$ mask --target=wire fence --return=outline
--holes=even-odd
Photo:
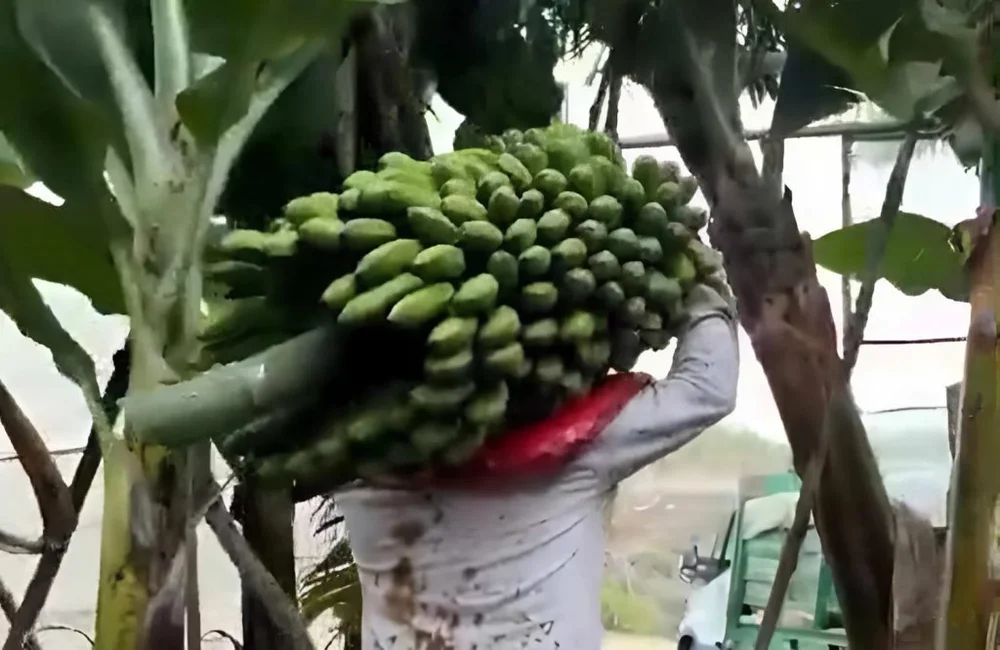
[[[82,454],[87,447],[83,446],[74,447],[51,450],[49,450],[50,456],[57,457],[72,456]],[[0,455],[0,463],[9,462],[20,459],[17,454],[10,454],[6,455]]]

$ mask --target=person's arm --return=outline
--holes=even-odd
[[[739,360],[735,321],[731,310],[712,289],[697,288],[715,295],[695,306],[689,325],[679,339],[672,366],[668,376],[648,386],[629,402],[576,463],[597,473],[611,484],[619,482],[648,464],[669,454],[693,439],[704,430],[732,412],[735,405]]]

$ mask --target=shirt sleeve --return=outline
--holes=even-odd
[[[631,400],[575,464],[595,472],[610,484],[618,483],[648,464],[665,456],[691,441],[704,430],[732,412],[735,406],[739,361],[735,324],[725,316],[713,315],[696,322],[680,340],[668,376],[647,387]]]

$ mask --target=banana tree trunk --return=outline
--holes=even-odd
[[[186,452],[173,452],[162,446],[133,442],[125,433],[127,418],[119,417],[114,443],[104,450],[104,503],[95,647],[99,650],[183,650],[185,643],[184,599],[187,588],[185,579],[168,579],[179,553],[183,555],[192,503],[191,480]],[[113,244],[112,252],[126,295],[130,321],[129,345],[133,355],[127,395],[155,394],[157,389],[192,376],[197,347],[197,330],[201,316],[202,278],[200,265],[182,262],[198,244],[167,228],[156,236],[143,232],[135,240],[155,241],[158,247],[154,252],[130,242]],[[168,224],[176,230],[189,224],[208,222],[204,185],[187,179],[175,183],[176,192],[153,203],[148,215],[150,224]],[[201,426],[196,414],[185,410],[189,430]]]
[[[104,459],[104,508],[102,526],[101,562],[95,645],[96,650],[148,649],[165,650],[184,650],[184,621],[160,620],[154,631],[143,629],[153,621],[147,615],[149,602],[166,582],[170,564],[184,541],[188,499],[181,495],[187,491],[182,478],[185,474],[183,461],[159,447],[139,446],[132,450],[117,444]]]
[[[961,404],[961,390],[962,384],[960,382],[946,387],[946,400],[948,412],[949,430],[949,444],[952,460],[954,461],[956,457],[956,447]]]
[[[1000,187],[1000,169],[997,165],[1000,148],[994,141],[987,150],[981,170],[984,203],[977,218],[958,225],[969,253],[971,319],[966,344],[965,370],[960,399],[961,408],[954,454],[955,462],[950,493],[945,599],[947,603],[944,619],[938,629],[938,648],[945,650],[976,650],[987,647],[991,620],[997,608],[998,586],[998,557],[997,516],[1000,479],[995,467],[1000,455],[1000,352],[997,335],[1000,318],[1000,297],[996,294],[1000,275],[1000,233],[997,228],[996,198]]]

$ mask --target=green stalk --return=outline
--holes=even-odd
[[[258,90],[251,101],[246,114],[223,135],[216,150],[205,194],[206,205],[202,207],[211,214],[222,195],[231,170],[251,135],[265,114],[285,89],[318,57],[325,47],[323,42],[318,41],[308,43],[289,54],[272,62],[264,69],[258,82]]]
[[[157,412],[161,390],[176,396],[168,387],[191,377],[196,353],[202,291],[201,252],[216,200],[247,137],[270,105],[321,49],[314,43],[267,68],[247,115],[224,135],[218,146],[187,159],[169,144],[156,116],[153,96],[127,52],[121,49],[120,36],[97,8],[91,16],[125,122],[135,176],[129,178],[123,165],[112,166],[122,202],[135,230],[134,242],[115,241],[112,252],[126,293],[134,355],[128,395]],[[184,454],[160,445],[159,435],[132,435],[143,430],[142,407],[123,416],[117,441],[105,456],[105,498],[95,646],[96,650],[130,650],[138,645],[153,590],[164,583],[169,564],[162,559],[175,557],[186,536],[185,527],[176,525],[180,481],[184,481]],[[172,93],[188,72],[181,49],[186,42],[180,4],[165,2],[153,23],[162,46],[157,52],[157,81],[159,93]],[[235,403],[272,403],[290,398],[286,392],[270,388],[272,376],[289,376],[291,368],[278,362],[252,368],[259,375],[250,395],[235,396]],[[187,393],[169,420],[175,431],[196,432],[207,417],[206,438],[218,428]],[[194,388],[218,396],[211,377]],[[293,362],[308,366],[306,359],[292,354]],[[192,161],[189,168],[180,169],[181,160]],[[123,444],[126,429],[132,446]],[[309,387],[298,385],[298,392],[305,394]],[[147,640],[156,647],[158,639]]]
[[[126,420],[121,419],[116,428],[117,442],[104,457],[104,476],[105,486],[95,650],[118,650],[138,648],[149,602],[157,585],[163,585],[169,565],[161,559],[174,557],[186,532],[172,523],[177,519],[171,516],[177,481],[182,480],[183,459],[174,457],[164,448],[124,444]],[[131,323],[130,337],[134,356],[127,394],[150,391],[186,371],[184,367],[170,368],[166,359],[178,358],[194,338],[194,331],[171,331],[170,324],[194,322],[194,318],[185,313],[191,303],[182,292],[189,279],[181,276],[165,283],[149,259],[135,260],[135,254],[115,245],[115,259],[125,288]],[[178,289],[165,295],[149,290],[169,283]],[[180,192],[178,197],[187,198],[188,194]],[[158,212],[150,217],[163,217]],[[168,239],[173,233],[163,233]]]
[[[135,648],[150,595],[148,588],[148,553],[142,553],[145,559],[140,562],[140,549],[133,542],[132,493],[135,482],[142,479],[136,476],[136,460],[123,445],[116,445],[104,459],[104,495],[97,616],[95,626],[95,650],[114,650]]]
[[[155,58],[155,84],[154,93],[159,107],[161,119],[166,123],[176,115],[175,102],[177,95],[187,87],[191,80],[191,55],[186,14],[182,0],[158,0],[151,3],[151,13],[154,36]]]
[[[135,173],[137,184],[144,181],[163,182],[167,179],[169,145],[158,127],[155,116],[153,95],[127,45],[124,37],[119,28],[99,3],[88,3],[88,18],[90,27],[94,33],[125,127],[125,134]]]
[[[230,171],[246,139],[271,104],[321,49],[317,42],[265,67],[247,115],[225,134],[218,146],[184,156],[168,135],[175,121],[174,97],[191,82],[191,60],[184,6],[180,0],[157,0],[152,7],[156,70],[155,91],[146,83],[118,25],[97,2],[88,8],[88,27],[93,31],[122,118],[130,161],[109,157],[107,163],[119,209],[132,229],[112,241],[112,254],[124,288],[131,325],[133,360],[128,396],[153,395],[159,388],[190,378],[196,352],[202,290],[201,253],[213,210]],[[98,650],[131,650],[138,646],[152,592],[163,583],[169,566],[162,558],[174,558],[187,532],[177,525],[179,483],[184,477],[184,456],[157,444],[155,435],[127,447],[124,437],[133,427],[124,412],[112,439],[104,445],[105,495],[95,646]],[[197,430],[198,412],[185,408],[177,409],[187,431]]]
[[[950,496],[944,615],[938,630],[937,648],[949,650],[979,650],[986,647],[990,622],[996,602],[995,585],[996,576],[991,557],[996,549],[996,512],[1000,487],[1000,475],[995,468],[1000,455],[1000,351],[997,334],[1000,317],[1000,297],[996,294],[1000,283],[1000,235],[996,223],[996,201],[1000,193],[1000,144],[994,136],[986,145],[981,166],[982,206],[989,214],[973,226],[974,247],[969,261],[971,318],[967,340],[964,377],[961,398],[961,410]]]
[[[951,518],[948,541],[948,571],[950,583],[947,589],[947,604],[942,647],[951,650],[978,650],[984,647],[994,599],[987,595],[991,588],[991,553],[995,544],[995,505],[1000,489],[996,464],[1000,456],[1000,420],[998,396],[1000,389],[1000,355],[997,348],[996,325],[999,317],[995,291],[997,273],[1000,269],[1000,235],[995,227],[990,232],[987,247],[973,269],[973,281],[971,293],[972,311],[966,350],[965,371],[961,402],[961,415],[951,490]]]
[[[337,364],[339,350],[332,326],[322,326],[242,361],[214,368],[191,379],[150,392],[135,393],[125,398],[121,406],[128,420],[131,435],[142,443],[178,447],[228,434],[257,420],[299,405],[305,407],[319,397],[317,377],[327,376]],[[199,427],[191,427],[190,422],[198,422]]]

